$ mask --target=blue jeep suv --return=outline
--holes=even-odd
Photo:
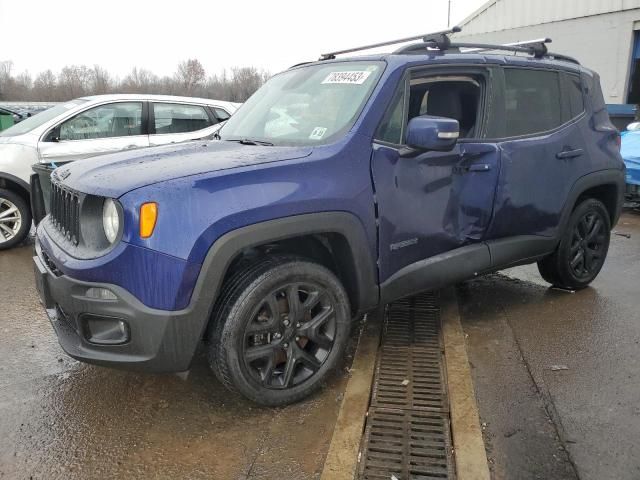
[[[544,280],[569,290],[585,287],[598,275],[607,255],[610,233],[620,214],[625,184],[624,166],[619,153],[619,135],[609,120],[597,75],[568,57],[549,53],[544,43],[507,46],[454,44],[442,32],[385,55],[339,58],[329,53],[316,62],[297,65],[269,80],[231,117],[215,139],[109,155],[58,168],[52,175],[51,211],[38,226],[35,262],[36,285],[63,349],[73,358],[100,365],[159,372],[188,370],[198,345],[204,340],[212,369],[224,385],[263,405],[281,405],[301,399],[318,387],[343,355],[353,318],[389,301],[507,267],[537,262]]]

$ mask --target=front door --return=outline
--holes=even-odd
[[[371,166],[378,207],[380,279],[382,283],[402,268],[436,255],[482,240],[492,217],[494,198],[500,160],[498,148],[494,144],[482,142],[484,119],[483,110],[489,99],[488,85],[490,76],[479,70],[476,74],[470,74],[467,68],[464,75],[457,75],[453,72],[416,72],[408,75],[399,89],[379,127],[373,145]],[[408,120],[419,115],[429,115],[453,118],[459,121],[461,139],[451,152],[428,151],[408,156],[403,154],[403,141]]]
[[[102,154],[147,147],[150,145],[143,119],[143,102],[114,102],[90,108],[61,123],[48,132],[40,142],[38,146],[40,162],[58,164]]]

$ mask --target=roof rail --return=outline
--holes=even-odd
[[[423,40],[424,43],[439,40],[443,42],[446,38],[446,42],[450,43],[449,39],[447,35],[460,32],[462,30],[460,26],[455,26],[450,29],[441,31],[408,37],[390,41],[383,42],[357,47],[321,54],[319,61],[333,59],[337,55],[349,53],[385,46],[408,42],[415,40]]]
[[[446,53],[447,51],[461,53],[468,53],[488,51],[506,51],[516,53],[525,53],[538,58],[551,58],[570,62],[580,65],[577,60],[569,56],[549,52],[546,45],[553,42],[550,38],[546,38],[503,44],[495,44],[452,42],[448,35],[462,31],[462,27],[456,26],[451,29],[383,42],[322,54],[319,61],[334,59],[337,55],[355,52],[385,46],[409,42],[415,40],[421,40],[421,42],[414,43],[401,47],[392,53],[397,54],[415,54],[424,51]]]

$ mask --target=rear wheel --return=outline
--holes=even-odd
[[[588,199],[579,204],[571,215],[567,228],[556,251],[551,255],[538,262],[538,267],[541,275],[546,281],[562,288],[579,289],[586,287],[597,277],[605,261],[609,246],[611,225],[608,213],[602,202],[594,199]]]
[[[0,189],[0,250],[9,249],[22,242],[27,236],[31,226],[31,212],[29,206],[22,197],[10,190]]]
[[[256,403],[271,406],[283,405],[302,399],[316,390],[342,357],[350,329],[350,311],[348,298],[342,285],[332,272],[320,265],[299,257],[283,257],[267,258],[245,268],[234,275],[227,283],[212,319],[214,323],[209,340],[209,358],[212,369],[226,387],[239,392]]]

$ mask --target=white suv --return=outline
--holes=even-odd
[[[29,232],[32,216],[29,199],[32,165],[39,163],[55,166],[60,164],[101,154],[200,139],[213,135],[224,121],[236,111],[240,104],[228,102],[188,97],[147,95],[101,95],[80,98],[58,105],[27,119],[0,133],[0,250],[9,248],[21,242]]]

